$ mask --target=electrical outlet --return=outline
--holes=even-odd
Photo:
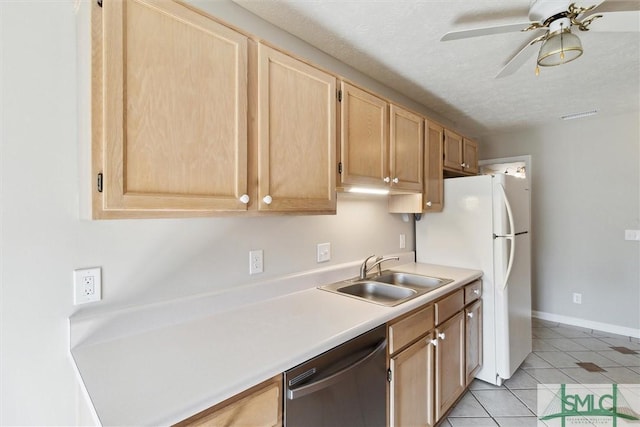
[[[405,249],[406,247],[406,238],[405,234],[400,234],[399,237],[399,248],[401,249]]]
[[[581,304],[582,295],[579,293],[573,293],[573,303],[577,304]]]
[[[250,263],[249,274],[252,275],[262,273],[264,268],[263,257],[263,250],[253,250],[249,252]]]
[[[330,243],[320,243],[322,244],[317,244],[317,261],[318,263],[325,262],[329,261],[331,258],[331,250]]]
[[[74,270],[74,305],[77,305],[101,300],[101,270],[100,266],[95,268],[80,269]]]
[[[640,240],[640,230],[625,230],[625,240]]]

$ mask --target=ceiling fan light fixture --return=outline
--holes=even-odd
[[[549,35],[542,45],[539,52],[537,62],[538,66],[554,66],[563,64],[572,61],[582,55],[583,51],[580,40],[576,35],[571,33],[570,28],[562,28],[559,30]]]

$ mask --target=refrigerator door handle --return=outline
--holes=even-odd
[[[504,238],[511,241],[511,245],[509,259],[507,268],[504,279],[504,282],[502,286],[503,291],[507,286],[508,280],[513,266],[515,251],[515,228],[512,209],[507,196],[504,188],[502,184],[498,185],[502,194],[506,209],[510,228],[510,233],[506,234]]]

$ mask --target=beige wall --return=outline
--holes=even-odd
[[[103,268],[103,301],[89,309],[115,308],[221,290],[265,279],[324,266],[315,262],[315,244],[323,242],[332,243],[332,264],[362,259],[369,254],[398,252],[400,232],[406,234],[408,251],[413,248],[413,224],[386,212],[386,199],[339,198],[337,215],[257,218],[211,218],[172,220],[87,221],[79,219],[82,182],[78,171],[87,167],[86,115],[89,111],[84,92],[87,79],[77,71],[76,62],[84,62],[77,55],[76,16],[74,1],[0,2],[1,78],[1,211],[0,364],[0,425],[73,425],[86,419],[86,407],[80,394],[68,350],[68,317],[79,309],[72,305],[72,271],[77,268],[99,266]],[[259,248],[264,250],[265,274],[248,276],[248,251]],[[273,34],[286,40],[286,34],[271,28]],[[263,33],[270,27],[263,23]]]
[[[534,309],[546,313],[636,329],[640,329],[640,241],[624,241],[624,229],[640,229],[640,121],[638,113],[613,117],[595,117],[556,123],[508,134],[486,136],[481,142],[481,159],[499,158],[528,154],[532,155],[533,185],[532,204]],[[573,292],[582,293],[582,305],[572,304]]]

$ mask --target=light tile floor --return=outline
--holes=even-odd
[[[536,427],[537,383],[560,384],[609,384],[613,383],[636,384],[640,383],[640,339],[627,337],[535,319],[533,319],[533,351],[512,377],[499,387],[477,380],[472,383],[469,389],[441,424],[442,427],[485,426],[499,426],[503,427],[522,426]],[[591,362],[604,369],[604,372],[590,372],[576,364],[580,362]],[[639,352],[637,354],[623,354],[610,347],[625,347]]]

